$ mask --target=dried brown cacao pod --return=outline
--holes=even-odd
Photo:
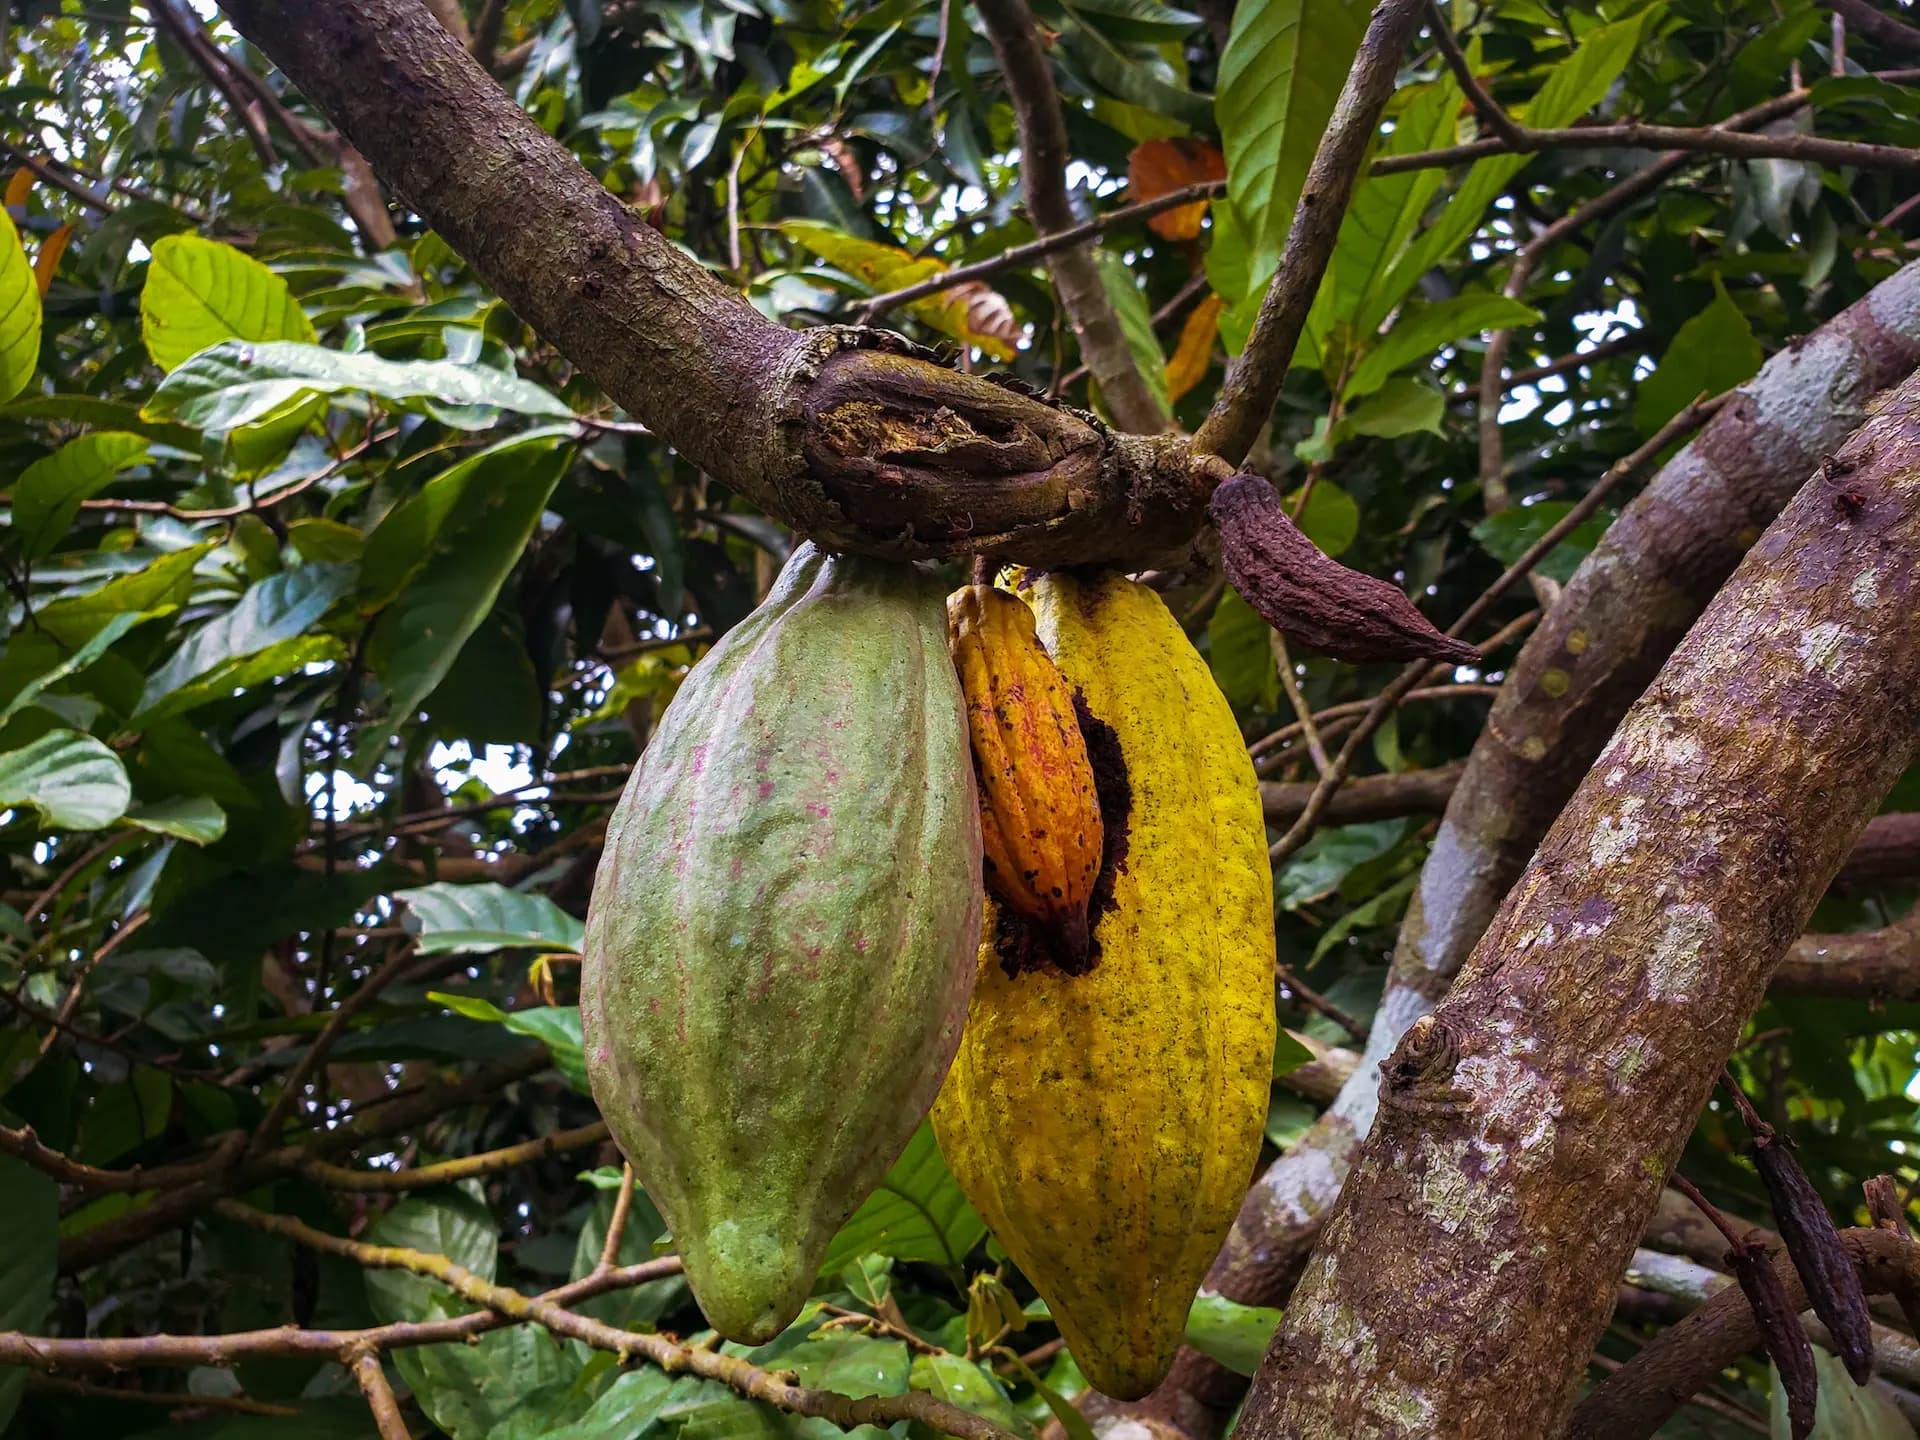
[[[1258,476],[1237,473],[1219,485],[1210,497],[1209,512],[1219,534],[1226,577],[1256,612],[1284,635],[1338,659],[1355,662],[1431,659],[1470,664],[1480,658],[1476,647],[1440,633],[1397,586],[1339,565],[1294,526],[1273,486]]]
[[[1813,1429],[1819,1383],[1811,1344],[1800,1325],[1798,1317],[1763,1245],[1752,1241],[1728,1252],[1728,1263],[1751,1307],[1765,1351],[1776,1366],[1787,1402],[1792,1440],[1806,1440]]]
[[[1782,1239],[1808,1294],[1810,1305],[1832,1336],[1840,1356],[1855,1383],[1864,1386],[1872,1376],[1873,1345],[1868,1304],[1857,1271],[1843,1245],[1829,1213],[1800,1166],[1789,1139],[1776,1133],[1756,1136],[1755,1164],[1767,1189]]]

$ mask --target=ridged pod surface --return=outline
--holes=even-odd
[[[1071,689],[1038,638],[1032,610],[1009,592],[974,583],[948,597],[949,644],[966,707],[979,784],[982,837],[988,887],[996,896],[1055,936],[1058,956],[1068,969],[1083,969],[1089,956],[1088,908],[1101,863],[1103,832],[1092,767],[1074,710]]]
[[[966,724],[947,649],[942,587],[911,568],[798,547],[765,603],[726,635],[680,687],[612,816],[587,921],[581,1015],[592,1091],[615,1137],[670,1226],[696,1299],[721,1335],[747,1344],[772,1339],[801,1309],[829,1240],[904,1149],[930,1104],[958,1043],[972,981],[981,911],[979,831]]]
[[[1010,962],[991,899],[966,1035],[933,1112],[937,1138],[959,1183],[1017,1265],[1041,1292],[1090,1384],[1112,1396],[1135,1399],[1155,1387],[1180,1345],[1191,1300],[1233,1219],[1255,1167],[1269,1094],[1274,1037],[1272,888],[1256,780],[1230,709],[1176,621],[1153,592],[1114,574],[1091,579],[1050,574],[1028,591],[1041,638],[1096,720],[1110,728],[1126,773],[1121,788],[1102,772],[1113,760],[1094,745],[1109,841],[1092,928],[1096,963],[1083,975]],[[1108,800],[1117,788],[1131,793],[1120,825]]]

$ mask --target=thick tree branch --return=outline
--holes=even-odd
[[[1196,449],[1240,465],[1272,410],[1339,232],[1351,191],[1394,85],[1400,61],[1422,13],[1422,0],[1379,0],[1308,172],[1278,265],[1241,356],[1231,369],[1207,418],[1195,436]]]
[[[1913,54],[1920,54],[1920,31],[1883,11],[1869,0],[1832,0],[1832,8],[1855,30],[1886,46]]]
[[[421,215],[528,324],[600,384],[609,396],[690,460],[773,516],[830,547],[904,558],[979,553],[1043,564],[1111,562],[1136,567],[1183,556],[1204,522],[1205,487],[1193,484],[1184,443],[1170,437],[1120,437],[1015,391],[935,364],[879,333],[826,328],[795,332],[774,325],[628,209],[522,111],[416,0],[346,0],[312,6],[229,0],[224,10],[368,159],[395,194]]]
[[[1369,776],[1348,781],[1321,809],[1322,824],[1341,825],[1415,814],[1442,814],[1464,768],[1464,763],[1426,769]],[[1319,786],[1312,782],[1288,783],[1263,782],[1260,787],[1263,808],[1269,824],[1286,825],[1297,821]]]
[[[1640,1353],[1595,1387],[1574,1410],[1565,1433],[1569,1440],[1633,1440],[1654,1434],[1687,1397],[1706,1387],[1719,1372],[1743,1355],[1760,1348],[1760,1336],[1750,1305],[1737,1286],[1727,1285],[1692,1314],[1651,1341]],[[1841,1237],[1869,1292],[1886,1293],[1920,1279],[1920,1250],[1906,1237],[1880,1229],[1843,1230]],[[1807,1306],[1806,1290],[1790,1258],[1782,1253],[1773,1262],[1776,1275],[1796,1311]]]
[[[1907,381],[1807,484],[1763,537],[1626,718],[1551,830],[1439,1012],[1408,1028],[1383,1074],[1380,1114],[1256,1380],[1240,1425],[1249,1440],[1313,1431],[1472,1437],[1551,1432],[1611,1306],[1615,1283],[1721,1065],[1779,961],[1920,738],[1920,632],[1909,623],[1920,588],[1920,378]],[[1844,498],[1827,476],[1846,474]]]
[[[1028,211],[1037,232],[1044,236],[1070,230],[1077,226],[1066,187],[1065,169],[1070,156],[1060,102],[1038,28],[1026,0],[977,0],[976,8],[999,63],[1018,126],[1022,149],[1021,172]],[[1055,286],[1107,410],[1121,429],[1155,434],[1170,427],[1170,417],[1145,380],[1129,346],[1089,245],[1072,245],[1047,255]]]
[[[1876,1000],[1920,1000],[1920,906],[1901,920],[1881,929],[1855,933],[1809,934],[1796,941],[1774,976],[1771,988],[1774,993],[1799,993]]]

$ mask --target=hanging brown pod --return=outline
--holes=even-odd
[[[1831,1334],[1843,1363],[1856,1384],[1865,1385],[1873,1373],[1873,1345],[1868,1305],[1856,1267],[1848,1255],[1826,1207],[1802,1169],[1788,1137],[1770,1131],[1756,1137],[1755,1164],[1767,1189],[1783,1242],[1803,1282],[1813,1310]]]
[[[1728,1263],[1750,1305],[1765,1350],[1778,1371],[1787,1406],[1792,1440],[1806,1440],[1812,1431],[1816,1410],[1818,1382],[1812,1347],[1800,1325],[1796,1311],[1762,1243],[1750,1242],[1728,1251]]]

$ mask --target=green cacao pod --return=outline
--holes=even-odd
[[[615,1137],[670,1226],[695,1296],[719,1333],[744,1344],[772,1339],[801,1309],[831,1236],[883,1177],[925,1115],[958,1046],[973,980],[981,910],[981,844],[967,725],[948,651],[943,590],[908,566],[827,554],[801,544],[763,605],[726,635],[685,680],[631,778],[611,821],[587,919],[581,1012],[592,1091]]]

